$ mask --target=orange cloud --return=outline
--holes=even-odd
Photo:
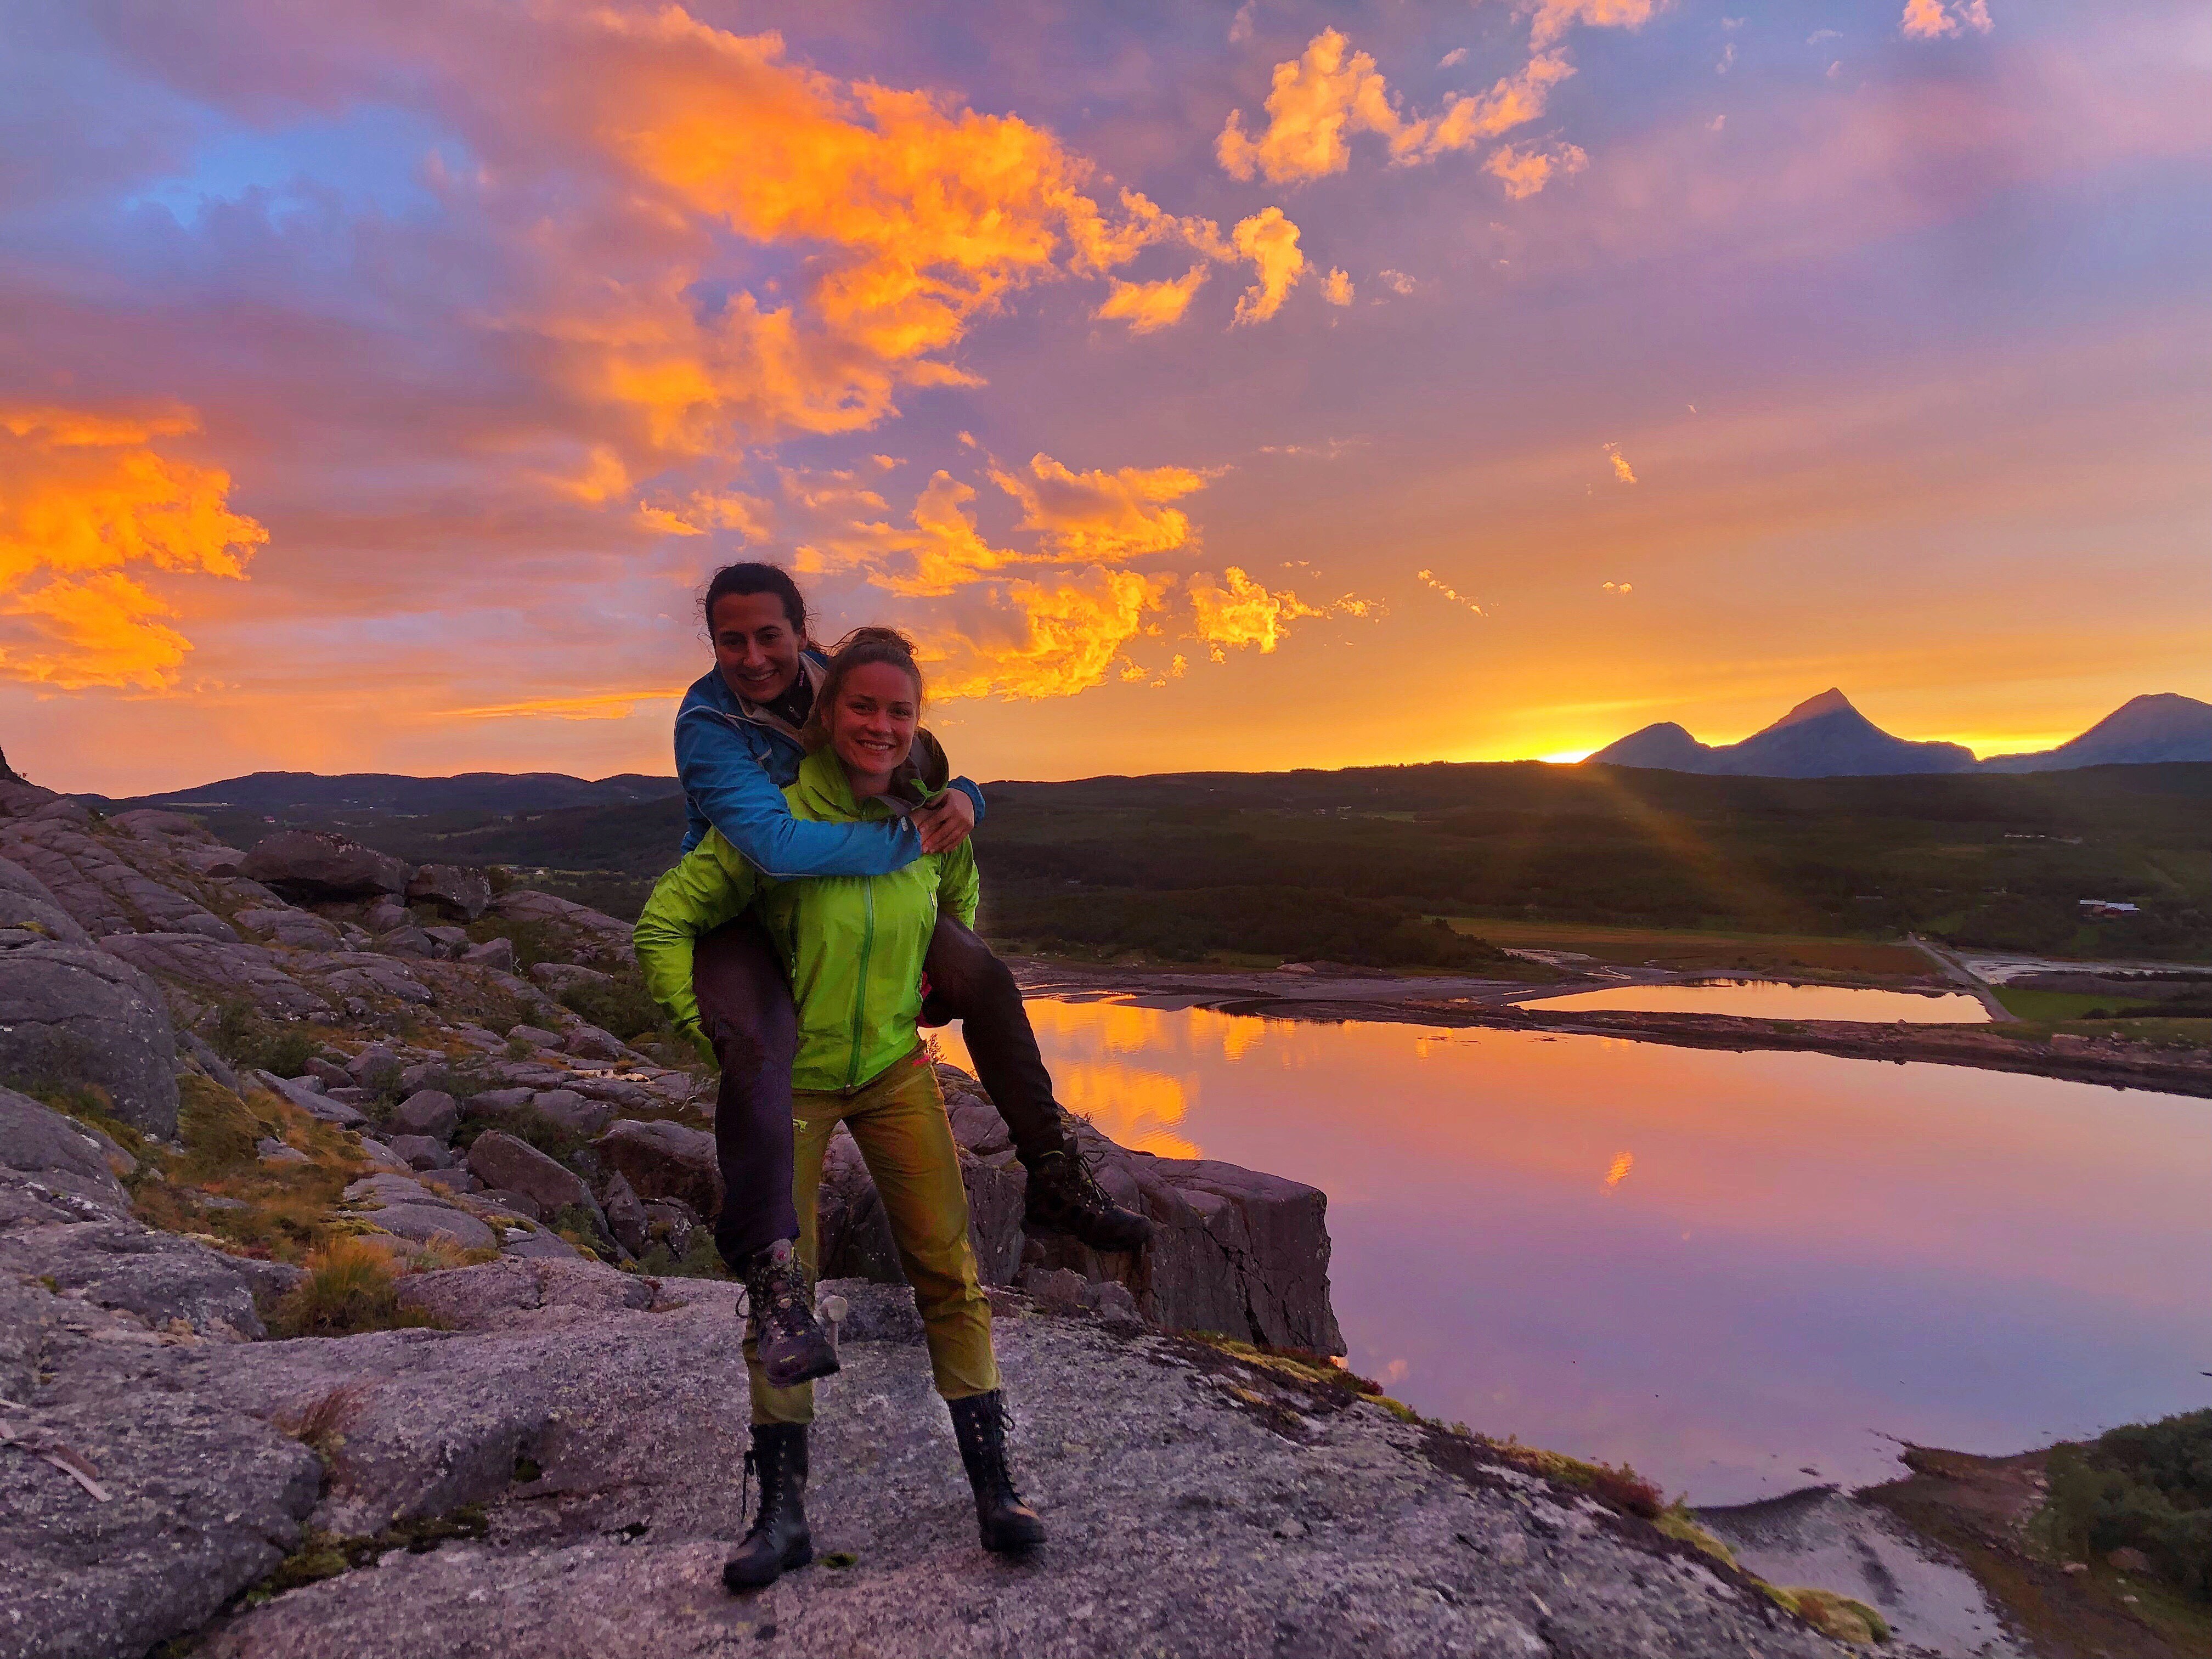
[[[1332,268],[1325,280],[1322,295],[1328,303],[1339,307],[1348,307],[1352,303],[1355,294],[1354,285],[1347,273],[1340,268]]]
[[[1176,466],[1075,472],[1040,452],[1029,463],[1028,477],[994,466],[993,481],[1023,506],[1022,527],[1044,534],[1059,555],[1072,561],[1109,561],[1172,551],[1184,545],[1191,535],[1189,521],[1184,512],[1168,505],[1202,489],[1209,480],[1208,473]]]
[[[1299,246],[1299,229],[1279,208],[1271,206],[1237,224],[1233,233],[1235,247],[1255,267],[1256,280],[1238,300],[1233,319],[1235,324],[1256,324],[1272,319],[1279,310],[1291,289],[1299,281],[1307,264]]]
[[[1666,0],[1536,0],[1536,3],[1524,8],[1532,16],[1531,40],[1534,46],[1542,48],[1562,38],[1569,28],[1578,23],[1588,27],[1639,28],[1662,8]]]
[[[1185,586],[1192,605],[1195,636],[1210,645],[1215,661],[1224,660],[1224,647],[1256,647],[1263,653],[1273,652],[1289,623],[1298,618],[1320,617],[1324,613],[1302,603],[1289,591],[1271,592],[1235,566],[1226,568],[1224,583],[1218,583],[1210,572],[1192,574]]]
[[[1566,143],[1550,154],[1536,149],[1523,150],[1506,143],[1495,149],[1485,161],[1485,169],[1501,180],[1510,198],[1519,201],[1540,191],[1556,173],[1573,174],[1582,172],[1588,165],[1588,155],[1577,146]]]
[[[1607,442],[1602,447],[1608,458],[1616,479],[1623,484],[1636,484],[1638,480],[1630,463],[1621,453],[1620,445]]]
[[[241,578],[253,550],[268,538],[264,527],[228,507],[229,475],[158,453],[155,441],[197,431],[197,416],[183,412],[146,420],[55,407],[0,407],[0,676],[76,690],[94,685],[159,690],[173,684],[191,645],[168,622],[174,610],[140,580],[149,572]]]
[[[1262,175],[1273,183],[1304,182],[1346,170],[1350,161],[1348,135],[1366,131],[1384,138],[1393,163],[1409,166],[1472,146],[1541,116],[1552,87],[1574,72],[1562,53],[1540,52],[1516,75],[1500,78],[1486,94],[1457,96],[1434,115],[1415,118],[1401,112],[1371,56],[1350,51],[1347,37],[1330,27],[1311,40],[1302,57],[1277,64],[1266,106],[1269,124],[1256,138],[1245,131],[1242,110],[1232,111],[1216,143],[1217,160],[1231,176],[1246,181]],[[1622,3],[1622,0],[1586,0],[1592,7]]]
[[[1096,319],[1127,320],[1133,333],[1147,334],[1181,321],[1197,290],[1207,276],[1211,266],[1202,261],[1191,266],[1182,277],[1143,283],[1115,280],[1108,297],[1093,313]]]
[[[1934,39],[1959,33],[1962,25],[1982,33],[1990,33],[1995,27],[1985,0],[1907,0],[1900,21],[1900,32],[1908,38]]]
[[[931,665],[932,694],[946,697],[1050,698],[1073,695],[1103,683],[1118,653],[1136,635],[1170,583],[1169,579],[1110,569],[1049,582],[1015,580],[983,596],[983,603],[920,642],[924,660]]]

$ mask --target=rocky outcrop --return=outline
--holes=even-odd
[[[179,1103],[174,1037],[159,991],[143,974],[107,952],[87,945],[62,944],[19,928],[0,931],[0,1077],[27,1087],[89,1084],[105,1091],[116,1116],[160,1138],[174,1133]]]
[[[1084,1122],[1071,1124],[1083,1152],[1108,1194],[1155,1221],[1155,1240],[1139,1256],[1100,1255],[1062,1235],[1025,1235],[1022,1221],[1027,1176],[1013,1154],[1005,1125],[974,1079],[953,1066],[938,1067],[969,1188],[972,1243],[986,1283],[1014,1284],[1025,1265],[1122,1285],[1148,1321],[1168,1328],[1220,1331],[1252,1342],[1336,1354],[1345,1347],[1329,1297],[1326,1195],[1316,1188],[1217,1161],[1164,1159],[1122,1148]],[[856,1144],[841,1132],[825,1158],[820,1226],[823,1272],[894,1282],[901,1278],[887,1221]]]
[[[285,896],[298,898],[357,898],[380,894],[400,895],[408,888],[409,871],[404,861],[336,835],[294,830],[266,836],[249,850],[240,873]]]
[[[446,912],[472,922],[489,908],[493,896],[489,878],[482,871],[451,865],[436,864],[420,866],[407,883],[404,894],[410,902],[433,902]]]
[[[458,1328],[221,1351],[213,1367],[234,1401],[270,1417],[356,1389],[335,1481],[312,1522],[340,1534],[482,1504],[482,1537],[317,1583],[225,1620],[200,1650],[228,1659],[343,1652],[357,1659],[470,1650],[528,1659],[583,1653],[941,1656],[1141,1653],[1195,1659],[1372,1652],[1401,1656],[1814,1658],[1836,1651],[1717,1564],[1595,1502],[1484,1458],[1475,1444],[1398,1419],[1357,1397],[1169,1337],[1120,1337],[1089,1319],[1051,1317],[1005,1297],[996,1320],[1022,1484],[1053,1530],[1040,1565],[1016,1570],[981,1553],[948,1423],[898,1292],[859,1282],[825,1285],[848,1303],[841,1374],[820,1385],[808,1501],[818,1551],[844,1553],[755,1598],[733,1600],[719,1585],[720,1565],[739,1524],[733,1485],[745,1442],[739,1330],[720,1294],[671,1307],[671,1291],[588,1266],[503,1263],[424,1277],[411,1292]]]

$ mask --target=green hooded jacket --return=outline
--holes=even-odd
[[[777,878],[759,872],[714,830],[659,880],[634,932],[645,985],[677,1027],[713,1060],[692,982],[695,941],[756,905],[785,963],[798,1009],[799,1038],[793,1085],[802,1091],[846,1091],[861,1087],[915,1048],[924,957],[942,909],[972,926],[980,884],[971,845],[917,859],[888,875]],[[839,823],[891,817],[894,808],[878,798],[855,805],[846,771],[832,750],[810,753],[784,797],[797,818]]]

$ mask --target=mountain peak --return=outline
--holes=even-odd
[[[1769,732],[1778,731],[1805,721],[1838,713],[1859,713],[1839,688],[1832,687],[1797,705],[1765,730]]]

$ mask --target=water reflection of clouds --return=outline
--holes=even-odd
[[[1328,1191],[1336,1301],[1358,1370],[1405,1364],[1405,1396],[1433,1415],[1638,1466],[1707,1502],[1784,1490],[1806,1462],[1844,1480],[1880,1478],[1890,1455],[1874,1431],[1996,1451],[2207,1402],[2198,1354],[2212,1340],[2200,1287],[2212,1272],[2201,1194],[2212,1185],[2212,1115],[2203,1103],[1965,1068],[1883,1065],[1810,1054],[1737,1054],[1521,1032],[1268,1021],[1212,1012],[1032,1001],[1030,1010],[1066,1100],[1124,1143],[1171,1156],[1204,1153],[1314,1183]]]

